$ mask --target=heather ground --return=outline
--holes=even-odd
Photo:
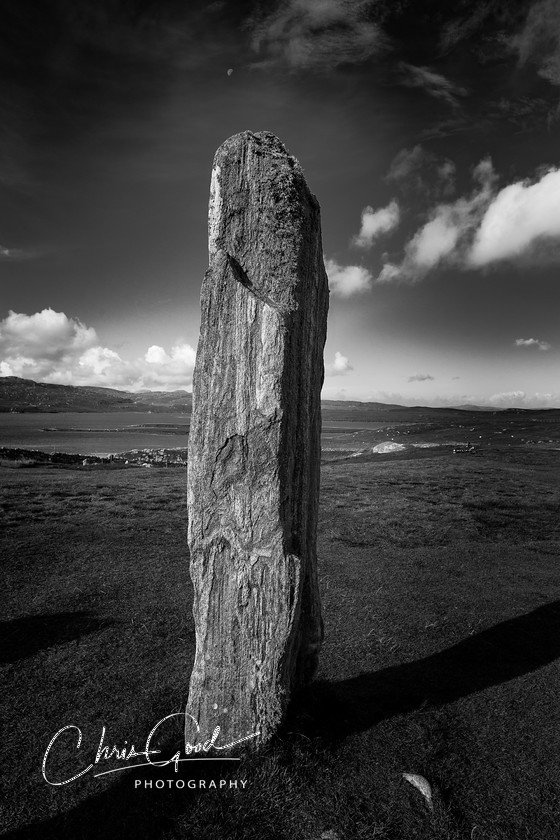
[[[326,637],[316,681],[294,704],[285,729],[263,754],[234,765],[190,765],[190,778],[247,779],[246,790],[135,790],[136,770],[95,778],[91,774],[61,787],[48,786],[41,775],[41,760],[52,735],[67,724],[79,725],[84,737],[79,751],[70,738],[48,766],[54,776],[79,758],[81,768],[95,753],[103,724],[110,744],[141,743],[157,720],[183,707],[194,650],[186,538],[184,470],[96,469],[5,464],[0,469],[4,587],[2,695],[4,795],[2,824],[8,838],[146,838],[163,839],[282,838],[317,840],[328,831],[340,838],[509,840],[557,838],[560,809],[557,756],[560,752],[560,606],[557,591],[560,526],[559,451],[494,446],[478,456],[453,456],[449,448],[419,448],[382,456],[328,452],[323,466],[319,554]],[[422,774],[433,787],[433,811],[401,774]],[[141,778],[158,779],[152,769]],[[169,767],[159,777],[173,778]]]

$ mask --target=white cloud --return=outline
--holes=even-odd
[[[397,282],[405,278],[405,274],[401,266],[390,262],[385,262],[381,271],[375,280],[375,284],[380,284]]]
[[[148,349],[145,355],[145,361],[151,364],[164,364],[168,357],[164,349],[160,346],[156,345],[151,345]]]
[[[253,21],[252,49],[265,56],[253,66],[260,67],[283,65],[293,69],[329,69],[345,63],[360,63],[384,48],[385,40],[380,29],[371,19],[368,2],[356,2],[352,0],[285,0],[271,13]]]
[[[422,270],[432,268],[454,251],[461,233],[461,223],[453,211],[453,207],[440,207],[434,217],[419,230],[407,246],[407,252],[412,263]]]
[[[149,347],[144,356],[131,361],[123,359],[115,350],[101,346],[95,330],[61,312],[56,312],[49,308],[32,315],[12,312],[0,322],[0,372],[2,376],[14,376],[59,384],[103,386],[133,390],[151,389],[158,390],[190,388],[195,358],[195,349],[185,343],[176,343],[168,354],[162,347],[155,345]]]
[[[361,266],[342,266],[332,259],[325,259],[325,267],[329,280],[329,286],[333,295],[343,298],[347,298],[355,294],[361,293],[371,288],[372,276],[370,272],[365,268]]]
[[[463,270],[483,267],[507,260],[536,264],[553,261],[560,264],[560,169],[548,169],[535,182],[521,181],[509,185],[498,191],[495,186],[496,178],[490,160],[482,160],[473,171],[473,176],[479,185],[469,196],[460,198],[453,202],[440,204],[431,210],[429,219],[413,236],[405,246],[403,258],[400,263],[387,261],[376,279],[377,283],[401,282],[416,283],[441,264],[453,265]]]
[[[523,28],[510,42],[511,47],[518,52],[520,64],[530,61],[538,66],[538,71],[540,75],[554,85],[560,85],[560,6],[557,0],[537,0],[530,9]]]
[[[462,262],[466,239],[476,227],[492,196],[492,187],[495,177],[491,162],[483,159],[473,171],[473,178],[480,184],[468,198],[460,198],[451,203],[437,205],[431,213],[431,217],[416,233],[406,245],[404,259],[398,264],[386,262],[376,280],[377,284],[398,281],[414,283],[422,279],[441,262],[450,261],[456,263]]]
[[[63,313],[47,308],[30,316],[10,311],[7,317],[0,322],[0,348],[3,354],[8,349],[11,354],[33,356],[39,353],[43,359],[51,361],[62,361],[79,354],[94,346],[98,340],[95,330],[84,325],[78,319],[70,319]]]
[[[122,365],[122,361],[118,353],[107,348],[96,346],[90,348],[80,355],[77,361],[80,370],[86,377],[92,375],[96,377],[102,377],[108,373],[114,372],[115,367]]]
[[[349,362],[349,359],[338,351],[335,351],[334,362],[325,365],[325,372],[326,376],[339,376],[345,374],[353,369]]]
[[[484,159],[473,169],[473,178],[478,184],[469,196],[459,198],[452,202],[438,204],[430,213],[429,219],[413,236],[405,246],[404,257],[400,263],[386,262],[376,280],[377,284],[399,281],[414,283],[420,281],[432,270],[441,264],[452,265],[464,270],[475,266],[473,242],[475,247],[486,220],[491,217],[492,208],[504,191],[496,193],[495,187],[496,177],[490,159]],[[517,238],[526,244],[530,238],[530,234],[526,233]],[[496,227],[488,223],[489,232],[485,239],[491,238],[492,230],[496,233]],[[548,223],[551,227],[558,224],[560,230],[560,221]],[[479,255],[478,260],[480,265],[484,262]],[[529,231],[535,228],[528,225]]]
[[[142,377],[143,387],[154,389],[163,389],[169,387],[179,388],[183,389],[192,384],[192,373],[194,369],[196,354],[196,349],[185,343],[180,343],[172,347],[170,354],[165,351],[163,347],[155,345],[151,346],[146,353],[144,359],[146,363],[142,371]]]
[[[473,266],[482,266],[501,260],[518,258],[532,251],[538,259],[539,245],[546,256],[545,247],[553,243],[560,245],[560,169],[553,169],[545,173],[536,183],[518,182],[507,186],[498,193],[488,207],[477,231],[469,257],[469,263]]]
[[[542,351],[546,351],[552,348],[551,347],[550,343],[537,339],[532,338],[526,339],[520,338],[515,340],[514,346],[518,347],[529,348],[536,348]]]
[[[359,234],[354,237],[352,241],[357,247],[366,248],[370,248],[375,240],[381,235],[389,232],[398,226],[400,219],[400,209],[396,200],[392,200],[386,207],[375,210],[369,206],[365,207],[361,216],[361,228]]]

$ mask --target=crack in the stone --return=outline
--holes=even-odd
[[[226,255],[235,277],[238,282],[245,288],[258,300],[274,309],[280,314],[284,314],[284,311],[279,304],[257,289],[255,287],[248,276],[245,270],[239,262],[233,255],[226,251]]]

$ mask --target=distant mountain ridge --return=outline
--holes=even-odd
[[[133,392],[97,386],[76,386],[37,382],[19,377],[0,377],[0,412],[31,413],[84,412],[113,412],[138,411],[191,413],[192,407],[192,395],[185,390],[165,391],[159,392],[146,390]],[[504,412],[517,413],[530,411],[529,409],[488,407],[475,405],[463,405],[454,407],[407,406],[374,402],[322,400],[323,421],[355,421],[360,422],[389,419],[394,421],[407,420],[414,414],[425,420],[446,413]],[[534,409],[540,412],[560,412],[559,409]]]

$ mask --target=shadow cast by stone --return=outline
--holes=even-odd
[[[522,676],[545,666],[560,657],[560,601],[555,601],[526,614],[503,622],[467,638],[447,649],[427,657],[396,666],[362,674],[339,682],[318,680],[293,699],[285,726],[285,732],[298,733],[334,743],[353,733],[367,730],[386,718],[424,708],[433,708]]]
[[[199,789],[188,789],[186,780],[205,781],[234,778],[237,766],[221,761],[208,762],[195,758],[192,762],[182,765],[180,772],[175,775],[172,765],[162,768],[140,767],[121,774],[112,783],[110,787],[83,800],[74,807],[44,820],[12,830],[2,836],[7,840],[61,840],[68,837],[77,840],[99,840],[103,838],[134,838],[138,840],[154,840],[170,831],[174,832],[176,819],[195,805],[196,801],[206,791]],[[174,782],[185,779],[185,787],[177,788]],[[89,777],[87,782],[94,792],[95,779]],[[161,747],[171,746],[171,742],[164,742]],[[164,781],[160,788],[155,784],[160,780]],[[168,786],[171,778],[174,786]]]
[[[101,619],[93,613],[85,611],[37,615],[30,615],[7,621],[0,622],[0,636],[2,640],[2,648],[0,652],[0,662],[4,664],[13,663],[32,656],[41,651],[79,638],[112,625],[112,621]]]

